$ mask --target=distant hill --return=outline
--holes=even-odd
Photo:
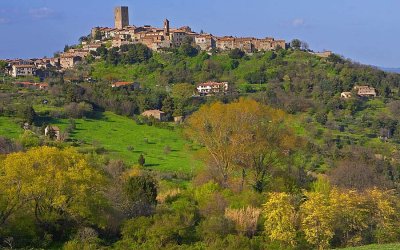
[[[395,73],[399,73],[400,75],[400,68],[388,68],[378,67],[382,70],[388,72]]]

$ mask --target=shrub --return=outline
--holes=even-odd
[[[144,166],[145,164],[145,159],[142,153],[139,157],[138,162],[138,163],[140,166]]]
[[[237,48],[232,50],[229,53],[229,57],[232,59],[240,59],[244,57],[245,53],[245,52]]]
[[[225,217],[231,220],[235,223],[235,225],[237,232],[250,236],[256,235],[258,220],[261,213],[261,209],[249,206],[249,207],[244,208],[240,209],[231,209],[229,208],[225,210]]]

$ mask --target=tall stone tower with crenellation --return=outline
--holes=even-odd
[[[129,14],[128,7],[124,6],[118,6],[120,7],[116,7],[114,12],[115,14],[115,28],[119,29],[123,29],[124,27],[129,26]]]

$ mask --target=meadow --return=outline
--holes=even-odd
[[[171,130],[145,125],[137,125],[133,119],[115,114],[110,112],[103,112],[100,118],[92,119],[76,119],[76,129],[70,134],[70,138],[78,144],[81,150],[88,150],[95,148],[104,148],[105,153],[111,158],[124,160],[127,164],[132,165],[137,164],[139,157],[142,153],[146,161],[146,167],[159,171],[183,172],[188,173],[195,171],[200,165],[199,161],[195,160],[193,155],[196,151],[195,146],[184,140],[178,128]],[[54,119],[52,124],[58,126],[64,131],[68,125],[68,120],[62,119]]]
[[[18,138],[23,131],[23,130],[16,122],[13,118],[2,116],[0,116],[0,135],[10,139],[14,139]]]
[[[369,245],[358,247],[353,247],[345,248],[342,250],[395,250],[400,249],[400,244],[398,243],[394,243],[396,244],[377,244]]]

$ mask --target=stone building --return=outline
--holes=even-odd
[[[120,7],[116,7],[114,13],[115,11],[115,28],[118,29],[122,29],[127,26],[129,26],[129,14],[128,7],[124,6],[118,6]]]
[[[229,36],[221,37],[217,37],[210,34],[200,34],[192,31],[190,27],[186,26],[178,28],[171,28],[169,19],[164,19],[163,27],[159,28],[146,25],[138,27],[134,26],[129,26],[129,20],[128,7],[117,7],[115,10],[115,28],[101,27],[96,27],[92,29],[92,37],[96,36],[99,32],[102,38],[94,43],[104,44],[112,40],[112,47],[119,47],[124,44],[139,43],[144,44],[153,50],[159,50],[164,48],[177,47],[181,46],[185,42],[190,42],[198,47],[202,50],[208,51],[216,48],[220,50],[225,50],[240,49],[248,53],[252,53],[256,51],[263,51],[275,50],[279,48],[286,49],[286,44],[284,40],[276,40],[273,38],[260,39],[252,37],[235,37]]]
[[[376,97],[377,95],[375,88],[367,86],[358,86],[358,85],[354,87],[354,90],[357,91],[357,95],[361,97]]]
[[[216,42],[214,37],[210,34],[201,34],[195,37],[195,43],[201,50],[208,51],[214,49],[216,46]]]
[[[66,54],[62,54],[60,57],[60,64],[61,68],[66,69],[74,67],[76,64],[82,60],[82,58],[78,56],[74,55]]]
[[[29,76],[34,76],[36,73],[36,66],[31,64],[29,65],[13,65],[12,68],[11,75],[12,77]]]
[[[162,121],[166,121],[167,117],[166,118],[166,113],[162,111],[158,110],[148,110],[144,112],[141,115],[145,117],[151,118],[152,116],[155,119]]]

